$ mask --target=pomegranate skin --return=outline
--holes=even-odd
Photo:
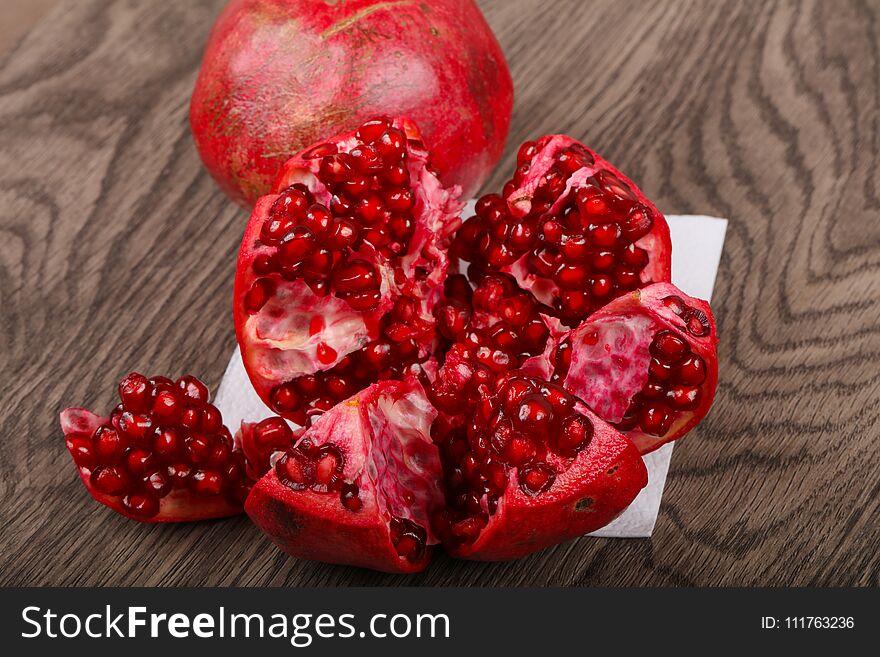
[[[204,164],[223,190],[240,205],[250,206],[267,191],[287,157],[329,135],[348,130],[377,115],[408,115],[419,124],[432,153],[432,163],[446,185],[459,184],[468,198],[479,189],[500,158],[508,132],[513,100],[513,86],[502,50],[473,0],[425,0],[388,3],[376,0],[337,2],[306,0],[233,0],[224,8],[212,29],[191,101],[190,122],[196,145]]]

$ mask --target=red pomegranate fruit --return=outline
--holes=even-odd
[[[61,413],[60,420],[66,443],[85,486],[96,500],[127,517],[146,522],[171,522],[222,517],[240,513],[252,482],[247,473],[248,465],[243,452],[234,442],[217,408],[209,402],[209,389],[195,377],[185,376],[175,382],[165,377],[148,377],[132,372],[119,383],[120,402],[106,418],[80,408],[68,408]]]
[[[436,414],[414,376],[401,381],[385,381],[372,385],[323,414],[273,465],[267,475],[258,481],[246,501],[245,509],[255,524],[283,550],[297,558],[364,567],[387,572],[415,572],[425,568],[430,559],[430,546],[439,542],[430,527],[430,517],[444,504],[440,484],[442,476],[438,450],[430,438],[430,426]]]
[[[716,348],[717,340],[715,320],[707,303],[689,296],[669,283],[657,283],[621,296],[591,316],[574,330],[562,336],[556,351],[555,378],[605,420],[624,432],[644,454],[687,433],[706,415],[714,397],[718,373]]]
[[[501,49],[473,0],[423,0],[416,2],[281,0],[231,0],[223,10],[212,29],[190,104],[190,125],[204,165],[225,192],[237,202],[249,206],[266,193],[287,158],[328,135],[349,131],[377,114],[408,115],[421,126],[441,179],[448,185],[460,185],[469,197],[479,189],[500,158],[510,123],[513,95],[511,78]]]
[[[481,384],[481,395],[469,407],[465,424],[443,431],[440,424],[435,425],[435,438],[440,445],[447,505],[432,515],[433,528],[451,555],[478,560],[514,559],[598,529],[621,513],[647,483],[647,472],[638,452],[629,440],[590,411],[583,403],[557,385],[515,371],[498,376],[491,384]]]
[[[671,273],[671,242],[665,218],[630,180],[595,152],[566,135],[552,135],[524,143],[518,151],[517,167],[512,179],[505,184],[501,195],[489,193],[477,202],[475,215],[466,221],[457,234],[453,254],[470,263],[469,276],[476,284],[487,274],[506,273],[567,326],[573,327],[616,297],[653,282],[669,282]]]
[[[356,130],[313,146],[285,163],[276,185],[277,193],[260,199],[248,224],[239,255],[234,292],[234,319],[244,364],[257,393],[277,413],[301,425],[376,381],[403,377],[412,366],[429,358],[435,338],[435,321],[431,311],[440,295],[448,264],[447,249],[451,234],[459,224],[458,188],[444,188],[431,169],[418,129],[410,120],[378,118],[366,122]]]

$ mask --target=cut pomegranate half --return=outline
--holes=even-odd
[[[416,127],[409,120],[379,118],[362,125],[357,131],[334,137],[303,152],[286,162],[276,184],[277,194],[260,198],[248,225],[239,254],[234,295],[235,325],[245,367],[258,394],[271,409],[301,425],[375,381],[403,377],[411,366],[428,358],[435,335],[432,308],[441,294],[448,263],[447,249],[450,236],[460,222],[458,188],[444,188],[428,165],[428,156]]]
[[[515,372],[499,376],[491,386],[483,386],[483,395],[465,424],[443,431],[439,422],[435,432],[443,463],[447,505],[432,516],[433,528],[453,556],[483,560],[513,559],[601,528],[622,512],[648,482],[646,468],[632,443],[559,386]]]
[[[440,485],[442,473],[438,450],[430,438],[430,427],[436,415],[417,379],[408,376],[404,381],[385,381],[372,385],[320,416],[293,447],[276,460],[271,470],[254,487],[244,506],[251,519],[284,551],[298,558],[364,567],[387,572],[414,572],[424,569],[430,560],[430,546],[438,541],[430,527],[429,517],[444,503]]]
[[[571,328],[621,294],[653,282],[669,282],[671,273],[671,245],[668,227],[663,216],[634,183],[595,152],[566,135],[551,135],[520,146],[514,178],[505,184],[502,195],[488,194],[478,201],[475,215],[466,221],[457,234],[453,250],[454,255],[470,263],[469,278],[477,284],[486,273],[505,272],[513,275],[522,289],[530,292],[539,302],[553,309],[551,313]]]
[[[708,304],[701,300],[690,297],[671,284],[654,284],[620,297],[594,314],[574,330],[563,336],[557,349],[555,378],[584,401],[601,417],[625,433],[644,454],[687,433],[706,415],[713,400],[718,377],[716,324]]]
[[[165,377],[149,378],[132,372],[119,383],[120,404],[106,418],[81,408],[68,408],[61,413],[60,420],[66,443],[85,486],[96,500],[127,517],[146,522],[171,522],[222,517],[240,513],[251,484],[245,455],[235,444],[217,408],[209,403],[209,389],[195,377],[185,376],[175,382]]]

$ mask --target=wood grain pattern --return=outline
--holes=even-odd
[[[224,198],[200,166],[187,126],[187,106],[204,42],[220,0],[179,3],[91,0],[63,4],[0,61],[0,425],[3,434],[0,581],[4,584],[256,585],[422,584],[449,585],[877,585],[880,581],[878,504],[880,425],[880,5],[869,0],[740,2],[486,0],[481,3],[510,60],[517,94],[513,127],[504,162],[491,184],[496,186],[511,168],[517,143],[546,132],[564,131],[585,140],[625,171],[668,213],[711,213],[732,220],[714,295],[720,335],[721,375],[716,404],[706,421],[677,448],[653,540],[576,540],[514,563],[480,564],[437,557],[427,572],[408,578],[296,561],[275,550],[245,518],[167,527],[143,526],[118,517],[92,501],[77,480],[57,427],[57,411],[69,404],[109,409],[117,379],[132,368],[157,373],[196,372],[216,387],[234,340],[229,304],[235,256],[247,216]]]

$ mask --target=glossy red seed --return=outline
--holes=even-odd
[[[673,364],[677,362],[690,351],[686,341],[669,330],[658,332],[650,346],[650,352],[654,357],[663,362],[669,364]]]
[[[190,491],[199,496],[207,496],[218,495],[222,492],[224,484],[222,476],[218,472],[211,470],[197,470],[191,474],[189,482]]]
[[[688,385],[695,386],[700,384],[706,379],[706,369],[705,362],[699,355],[693,354],[682,361],[678,366],[675,378],[678,382]]]
[[[130,481],[128,476],[123,469],[117,466],[98,466],[92,473],[90,477],[91,485],[99,492],[106,495],[122,495],[127,489]]]
[[[126,409],[136,413],[143,413],[149,411],[151,404],[152,386],[146,377],[140,374],[133,372],[124,377],[118,386],[118,389],[121,402]]]

